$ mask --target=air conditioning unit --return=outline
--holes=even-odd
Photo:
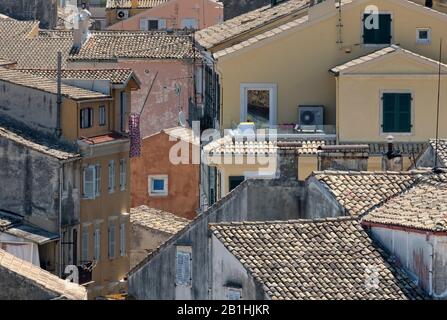
[[[130,11],[121,9],[117,11],[117,19],[124,20],[122,19],[127,19],[129,16],[129,12]]]
[[[312,105],[302,105],[298,107],[299,117],[299,127],[302,129],[319,130],[323,130],[324,118],[324,106],[320,105],[310,106]]]

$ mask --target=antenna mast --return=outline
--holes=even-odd
[[[438,84],[437,101],[437,105],[436,126],[436,130],[435,151],[435,166],[433,167],[437,168],[438,164],[438,150],[439,130],[439,120],[440,104],[440,100],[441,80],[441,72],[442,52],[443,40],[441,37],[440,41],[439,58],[438,79]]]

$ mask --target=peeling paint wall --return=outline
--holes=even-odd
[[[306,182],[305,207],[304,214],[304,218],[313,219],[344,216],[346,215],[342,207],[323,185],[323,184],[314,177],[310,177]]]
[[[40,20],[40,28],[53,29],[57,26],[56,25],[58,16],[57,7],[57,0],[36,0],[32,1],[28,0],[0,0],[0,12],[18,20]]]
[[[447,236],[442,236],[397,230],[379,227],[371,227],[372,236],[379,241],[392,255],[395,255],[399,263],[410,272],[424,290],[435,298],[447,299]]]
[[[212,223],[234,221],[256,221],[296,219],[300,217],[299,209],[301,201],[303,184],[296,181],[263,180],[249,179],[244,182],[190,224],[188,228],[178,235],[174,236],[174,240],[159,250],[150,260],[145,262],[128,276],[129,294],[139,299],[178,299],[186,296],[190,299],[210,299],[212,280],[210,253],[211,246],[210,242],[208,224]],[[192,284],[187,293],[181,292],[181,296],[177,294],[175,283],[175,264],[176,246],[192,246]]]

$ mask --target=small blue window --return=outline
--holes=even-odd
[[[154,179],[153,182],[153,191],[164,191],[165,187],[165,183],[164,179]]]

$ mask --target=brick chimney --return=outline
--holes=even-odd
[[[320,146],[317,153],[318,157],[318,171],[330,170],[351,171],[367,171],[369,155],[369,145],[328,145],[326,146]]]
[[[302,146],[302,143],[288,142],[277,142],[277,167],[276,178],[284,180],[298,180],[298,148]]]

